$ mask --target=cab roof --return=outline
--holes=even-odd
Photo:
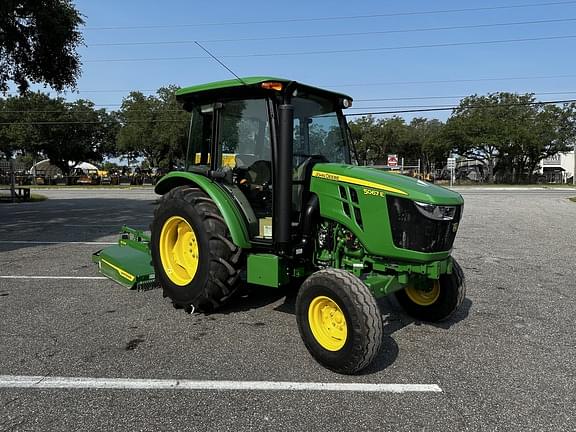
[[[240,79],[235,79],[219,81],[182,88],[176,92],[177,99],[181,100],[185,100],[189,98],[199,98],[206,99],[212,97],[226,96],[235,94],[239,91],[243,92],[251,88],[255,90],[262,90],[262,84],[268,82],[281,83],[285,89],[289,83],[292,88],[301,89],[307,92],[321,94],[331,98],[343,98],[352,100],[351,96],[299,83],[289,79],[263,76],[256,76],[254,77],[244,77]]]

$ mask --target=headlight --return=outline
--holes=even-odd
[[[457,206],[452,206],[436,205],[425,203],[417,202],[415,201],[414,203],[419,212],[426,217],[430,219],[436,220],[443,221],[453,220],[456,213]]]
[[[416,202],[408,198],[394,196],[390,194],[386,196],[392,236],[395,247],[425,253],[447,252],[451,250],[456,234],[461,215],[461,205],[437,205],[426,203]]]

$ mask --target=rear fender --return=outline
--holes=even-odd
[[[187,185],[197,187],[204,191],[214,201],[221,213],[227,225],[231,235],[233,243],[240,248],[251,248],[247,226],[241,211],[227,192],[215,182],[201,175],[195,173],[175,171],[170,173],[163,177],[155,186],[155,192],[160,195],[164,195],[175,187],[183,186]]]

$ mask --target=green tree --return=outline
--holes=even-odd
[[[69,173],[71,163],[85,161],[100,161],[105,154],[113,154],[115,150],[115,137],[118,126],[118,122],[113,115],[102,109],[96,110],[92,101],[80,100],[73,102],[66,102],[61,98],[50,98],[47,94],[39,93],[27,93],[21,96],[13,96],[3,100],[0,104],[0,149],[10,159],[15,153],[32,155],[33,158],[46,157],[64,173]]]
[[[182,109],[181,105],[176,99],[175,94],[179,87],[173,85],[160,88],[157,92],[157,96],[160,102],[160,114],[158,118],[162,122],[160,127],[155,131],[159,141],[163,143],[168,147],[168,153],[165,159],[165,167],[171,167],[178,162],[182,161],[186,154],[186,150],[188,139],[188,133],[190,118],[190,114]]]
[[[517,154],[513,169],[516,181],[526,181],[531,182],[534,171],[539,166],[541,161],[560,152],[569,150],[570,146],[573,141],[574,135],[570,127],[568,113],[564,108],[552,105],[545,105],[547,106],[537,107],[535,114],[529,125],[530,129],[526,129],[524,143]]]
[[[118,151],[127,154],[143,156],[147,159],[151,167],[171,167],[185,155],[189,118],[189,114],[181,109],[180,104],[176,101],[175,94],[177,87],[172,86],[158,89],[157,96],[146,96],[139,92],[131,92],[129,96],[123,100],[122,107],[117,114],[122,126],[117,134]]]
[[[7,158],[11,158],[17,152],[23,154],[37,155],[40,151],[39,144],[41,140],[39,127],[33,123],[42,121],[46,121],[50,120],[54,105],[63,101],[61,100],[55,100],[43,93],[38,92],[34,93],[28,93],[23,96],[11,96],[5,99],[0,99],[0,150],[4,153]]]
[[[38,150],[65,174],[69,173],[72,166],[80,162],[85,161],[100,162],[105,154],[109,154],[114,147],[114,134],[117,124],[111,115],[102,109],[98,110],[94,109],[93,101],[81,100],[69,103],[58,99],[52,101],[51,117],[50,121],[36,125],[39,132]]]
[[[120,154],[137,155],[142,155],[148,159],[153,166],[158,166],[159,161],[164,157],[164,149],[159,147],[154,136],[154,129],[157,125],[156,113],[158,110],[158,101],[152,96],[146,97],[140,92],[132,92],[123,101],[118,115],[121,125],[117,138],[118,150]]]
[[[444,132],[445,139],[459,154],[468,158],[482,162],[487,167],[488,182],[493,179],[494,168],[498,157],[502,155],[502,146],[505,145],[503,122],[505,122],[506,108],[501,106],[503,102],[499,94],[485,96],[474,95],[464,98],[460,103],[459,107],[454,110],[446,125]]]
[[[354,141],[355,147],[357,153],[358,163],[366,165],[370,164],[372,161],[370,157],[371,148],[377,146],[376,129],[377,128],[375,120],[372,116],[364,116],[349,122],[349,125],[353,141]]]
[[[502,179],[517,182],[531,179],[532,173],[541,160],[566,149],[570,138],[566,110],[558,107],[537,104],[533,94],[494,93],[484,96],[474,95],[463,99],[446,124],[444,137],[459,154],[471,159],[480,161],[487,167],[488,181],[493,181],[495,168]]]
[[[40,125],[42,140],[40,146],[43,154],[50,159],[51,163],[60,168],[66,175],[70,170],[70,165],[84,161],[100,162],[104,155],[111,153],[114,147],[115,132],[117,128],[117,124],[113,116],[102,109],[95,110],[93,102],[85,100],[79,100],[71,103],[61,103],[59,110],[55,115],[59,124],[50,124]]]
[[[13,80],[22,94],[26,91],[31,83],[44,83],[59,91],[67,87],[74,87],[81,68],[80,58],[76,51],[77,47],[83,43],[82,35],[78,28],[84,22],[80,14],[69,0],[1,0],[0,5],[0,92],[6,92],[9,88],[9,82]]]
[[[440,121],[435,119],[415,118],[409,123],[409,130],[410,138],[414,151],[419,153],[417,157],[421,159],[422,167],[425,172],[430,172],[434,170],[437,164],[441,164],[443,166],[451,151],[451,147],[449,143],[443,139],[442,135],[444,124]]]
[[[349,123],[358,154],[359,162],[364,164],[381,163],[386,162],[388,153],[400,153],[407,143],[408,135],[408,128],[403,119],[396,117],[385,119],[375,119],[371,116],[365,116]]]

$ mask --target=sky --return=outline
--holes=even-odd
[[[63,94],[66,99],[86,98],[107,109],[116,110],[131,89],[150,94],[160,87],[172,84],[186,86],[232,78],[231,74],[192,42],[197,40],[239,76],[279,76],[345,93],[354,98],[354,109],[346,112],[390,111],[413,109],[424,106],[451,106],[457,104],[460,96],[500,91],[535,92],[539,100],[576,99],[576,1],[531,0],[451,1],[305,1],[273,2],[267,1],[235,2],[228,1],[76,0],[75,4],[86,20],[83,30],[86,46],[80,49],[83,66],[76,93]],[[449,112],[435,112],[398,114],[408,120],[417,115],[445,120]]]

